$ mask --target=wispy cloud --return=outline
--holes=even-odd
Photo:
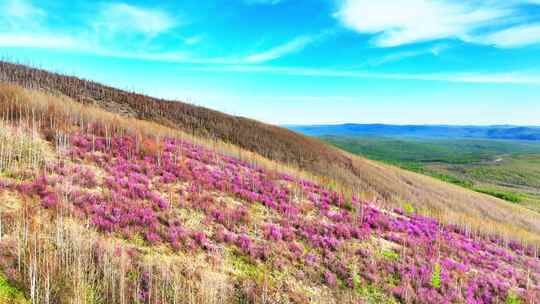
[[[42,48],[65,49],[73,49],[78,48],[81,46],[77,41],[70,37],[55,36],[49,35],[32,35],[10,34],[0,34],[0,47],[21,47]]]
[[[499,84],[519,84],[540,85],[540,74],[531,74],[515,72],[515,73],[486,74],[466,74],[446,75],[442,75],[443,80],[447,79],[448,81],[455,82],[476,83]]]
[[[5,29],[12,31],[27,29],[35,29],[39,24],[47,15],[46,11],[35,6],[32,2],[24,0],[9,0],[2,3],[0,1],[0,25]]]
[[[54,11],[45,11],[37,0],[0,0],[0,46],[66,49],[106,56],[156,61],[209,65],[259,65],[272,62],[289,55],[298,53],[325,40],[327,36],[337,33],[329,31],[302,35],[264,49],[258,49],[252,53],[240,51],[234,54],[210,50],[207,46],[196,45],[203,39],[211,45],[211,37],[191,28],[187,31],[189,36],[176,30],[185,24],[182,18],[161,7],[148,7],[120,2],[107,2],[92,7],[84,15],[93,17],[68,28],[55,28],[50,21],[58,17]],[[517,4],[539,4],[540,0],[506,0],[505,5],[501,5],[502,0],[455,1],[451,0],[340,0],[340,9],[335,16],[346,26],[356,31],[375,36],[373,43],[378,46],[395,46],[417,42],[447,38],[455,38],[474,43],[509,48],[540,43],[540,22],[522,25],[518,22],[511,27],[501,20],[514,15]],[[422,56],[436,56],[447,48],[447,44],[441,42],[429,47],[420,46],[404,51],[398,51],[384,55],[387,51],[373,52],[361,67],[376,66]],[[309,73],[340,77],[349,77],[351,72],[321,69]],[[276,4],[285,0],[242,0],[254,4]],[[487,25],[493,29],[489,32],[475,31]],[[302,74],[307,70],[298,69],[292,72]],[[486,3],[494,3],[491,7]]]
[[[5,3],[3,8],[5,12],[5,14],[11,17],[24,19],[40,17],[46,15],[45,11],[41,9],[36,7],[30,2],[22,0],[10,0]]]
[[[535,3],[539,1],[533,0],[499,1],[495,0],[459,1],[441,0],[437,1],[419,0],[343,0],[339,10],[335,15],[344,26],[360,33],[374,35],[373,44],[380,47],[391,47],[425,41],[429,41],[441,39],[458,39],[471,42],[482,41],[478,38],[473,40],[470,36],[479,37],[495,35],[492,39],[498,41],[508,36],[505,32],[491,34],[489,29],[495,26],[509,26],[519,19],[519,13],[517,6],[524,3]],[[532,33],[518,27],[522,36],[528,36],[528,39],[520,39],[520,46],[528,44],[533,40],[529,37]],[[499,47],[502,43],[493,43]],[[511,44],[516,47],[519,44]]]
[[[397,52],[380,57],[372,59],[367,61],[365,65],[368,66],[377,66],[393,62],[396,62],[412,58],[428,55],[434,56],[438,56],[443,51],[449,48],[449,46],[445,44],[438,44],[431,47],[413,50]]]
[[[459,38],[465,36],[471,31],[487,24],[499,18],[510,15],[506,9],[483,7],[473,7],[465,2],[447,1],[405,0],[380,0],[376,1],[364,0],[345,0],[336,15],[344,25],[361,33],[377,34],[373,42],[376,46],[389,47],[424,41],[448,38]]]
[[[66,35],[52,33],[45,25],[48,15],[46,11],[28,0],[8,0],[4,2],[0,1],[0,47],[14,47],[37,48],[64,49],[73,49],[81,47],[84,43],[80,43],[73,38]]]
[[[532,24],[517,26],[498,31],[482,36],[471,38],[473,42],[492,45],[502,48],[511,48],[520,47],[537,44],[540,44],[540,23]]]
[[[292,53],[298,52],[305,48],[308,45],[312,43],[316,40],[314,37],[308,36],[300,36],[284,44],[277,46],[265,51],[245,57],[244,61],[248,63],[260,63],[270,61]]]
[[[59,17],[52,12],[48,12],[28,0],[8,0],[4,2],[0,1],[0,47],[16,47],[39,48],[74,51],[112,57],[134,58],[148,60],[178,62],[189,62],[185,55],[175,51],[168,46],[158,45],[154,40],[158,35],[166,33],[177,39],[185,45],[195,45],[201,40],[203,36],[193,36],[183,37],[171,31],[180,25],[178,16],[171,15],[168,11],[157,8],[150,8],[137,6],[119,2],[99,4],[82,16],[96,16],[91,19],[81,18],[81,23],[69,28],[59,28],[52,25],[50,21]]]
[[[534,85],[540,85],[540,73],[521,72],[495,73],[444,73],[422,74],[386,73],[324,69],[316,69],[289,67],[261,66],[232,65],[228,66],[217,66],[195,67],[189,69],[198,71],[219,72],[252,73],[261,73],[284,74],[297,76],[312,77],[351,78],[375,79],[398,80],[435,81],[440,82],[463,83],[507,84]]]
[[[173,16],[169,15],[167,11],[158,9],[144,8],[123,3],[111,3],[103,6],[101,11],[94,25],[98,30],[105,30],[114,33],[138,33],[153,36],[166,32],[175,27],[178,23]]]

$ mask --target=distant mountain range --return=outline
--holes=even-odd
[[[439,138],[466,138],[489,139],[526,140],[536,141],[540,139],[540,127],[532,126],[497,125],[489,126],[462,126],[440,125],[398,125],[376,124],[340,124],[338,125],[287,125],[286,127],[297,132],[312,136],[334,135],[335,136],[374,136],[397,137]]]

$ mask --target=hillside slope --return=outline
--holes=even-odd
[[[467,226],[445,225],[409,210],[388,208],[330,189],[324,184],[302,178],[301,173],[291,169],[287,174],[276,169],[281,165],[242,150],[242,159],[232,156],[239,148],[193,138],[177,130],[150,122],[126,118],[64,98],[55,97],[9,85],[0,85],[0,240],[0,292],[6,290],[9,299],[21,304],[21,290],[32,303],[136,303],[147,304],[170,303],[419,303],[537,303],[540,299],[540,264],[538,247],[496,235],[477,234]]]
[[[492,197],[476,193],[423,176],[349,154],[315,139],[281,128],[176,101],[162,100],[138,94],[123,91],[93,82],[3,62],[0,65],[0,80],[18,84],[24,87],[42,90],[59,95],[64,95],[84,104],[92,104],[111,112],[155,122],[199,136],[225,141],[274,160],[299,168],[325,178],[323,182],[329,184],[336,184],[365,198],[375,199],[381,202],[400,206],[411,204],[422,213],[432,215],[446,222],[466,224],[484,231],[492,231],[526,240],[540,242],[540,219],[537,214]]]

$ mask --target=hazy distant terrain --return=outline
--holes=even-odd
[[[467,138],[490,139],[540,140],[540,127],[530,126],[512,126],[508,125],[492,126],[458,126],[436,125],[397,125],[375,124],[342,124],[340,125],[315,125],[299,126],[291,125],[286,127],[301,133],[312,136],[334,135],[345,136],[389,136],[425,138]]]
[[[331,126],[296,126],[291,128],[309,135],[316,136],[344,150],[376,160],[392,164],[413,171],[431,176],[467,188],[519,204],[536,211],[540,211],[540,143],[539,139],[540,127],[491,126],[487,127],[451,126],[404,126],[382,125],[360,125],[348,124]]]

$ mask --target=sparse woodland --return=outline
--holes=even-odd
[[[2,80],[24,86],[2,83],[0,89],[0,273],[32,303],[538,303],[540,299],[539,219],[502,204],[499,211],[517,222],[511,225],[493,218],[482,219],[481,214],[465,215],[450,207],[424,211],[409,203],[391,202],[395,195],[386,195],[385,200],[369,195],[354,182],[337,185],[347,177],[355,179],[355,159],[312,140],[282,129],[184,104],[158,100],[101,86],[94,83],[9,64],[0,64]],[[321,177],[324,166],[333,170],[329,177]],[[425,216],[430,213],[445,221]]]

